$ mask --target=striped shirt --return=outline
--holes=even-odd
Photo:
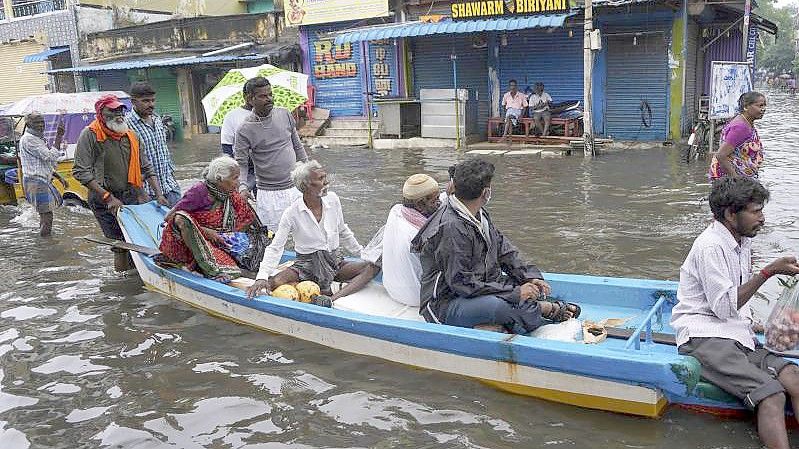
[[[155,114],[152,115],[152,125],[148,124],[139,116],[134,109],[126,114],[126,120],[130,128],[138,135],[140,143],[145,154],[150,161],[156,174],[162,193],[166,194],[171,191],[180,192],[180,187],[174,176],[175,169],[171,154],[167,146],[166,133],[161,117]],[[145,182],[144,186],[148,194],[154,195],[150,188],[149,184]]]
[[[45,140],[41,137],[34,135],[29,131],[26,131],[19,141],[19,156],[21,160],[22,170],[23,176],[37,176],[49,181],[62,154],[57,148],[49,148]]]
[[[742,237],[740,246],[728,229],[715,219],[712,224],[698,236],[680,270],[680,279],[677,294],[678,303],[672,310],[671,326],[676,330],[676,342],[678,346],[687,342],[690,338],[702,337],[731,339],[754,351],[755,336],[751,328],[752,322],[751,312],[747,304],[737,309],[738,288],[752,277],[751,246],[751,238]]]

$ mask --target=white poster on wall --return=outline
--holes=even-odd
[[[750,65],[745,62],[713,61],[711,65],[711,79],[709,113],[709,119],[728,119],[734,117],[738,112],[738,101],[741,95],[752,90],[753,86]]]

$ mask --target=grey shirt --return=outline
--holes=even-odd
[[[285,109],[274,107],[267,117],[260,118],[254,113],[250,114],[239,127],[236,132],[234,142],[234,154],[242,174],[248,173],[248,161],[251,157],[255,169],[256,183],[258,190],[284,190],[293,187],[290,175],[295,163],[299,160],[307,160],[307,155],[299,137],[294,120],[289,111]]]
[[[128,169],[130,158],[130,142],[126,136],[118,141],[108,138],[102,142],[98,142],[95,133],[86,126],[80,134],[76,147],[73,171],[73,177],[86,187],[92,180],[96,180],[104,189],[118,192],[126,190],[130,187],[128,183]],[[144,183],[156,173],[140,145],[139,152],[140,165]]]

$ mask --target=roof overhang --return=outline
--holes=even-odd
[[[63,73],[79,73],[121,70],[141,69],[157,67],[167,67],[186,66],[204,64],[223,63],[245,61],[256,61],[276,59],[281,58],[295,50],[296,44],[282,46],[268,51],[253,54],[239,55],[193,56],[153,59],[126,60],[103,64],[98,64],[50,70],[46,73],[54,74]]]
[[[35,54],[28,55],[23,58],[23,62],[26,63],[40,62],[48,60],[52,56],[69,51],[71,49],[68,47],[54,47]]]
[[[452,34],[494,31],[507,31],[534,28],[545,28],[562,27],[567,19],[578,12],[565,12],[563,13],[521,17],[458,21],[444,20],[437,22],[426,22],[418,21],[386,24],[353,29],[332,33],[337,44],[408,37],[414,37],[441,34]]]

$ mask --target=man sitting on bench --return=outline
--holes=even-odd
[[[548,136],[551,119],[551,114],[550,110],[553,100],[551,96],[544,91],[544,84],[538,81],[534,86],[533,93],[529,96],[528,100],[530,115],[533,120],[533,126],[531,127],[533,134],[543,136]]]
[[[514,78],[509,81],[509,91],[504,94],[502,101],[502,106],[506,108],[505,123],[503,138],[511,139],[510,138],[513,129],[518,123],[518,119],[521,118],[524,110],[528,105],[526,97],[518,91],[517,82]]]

